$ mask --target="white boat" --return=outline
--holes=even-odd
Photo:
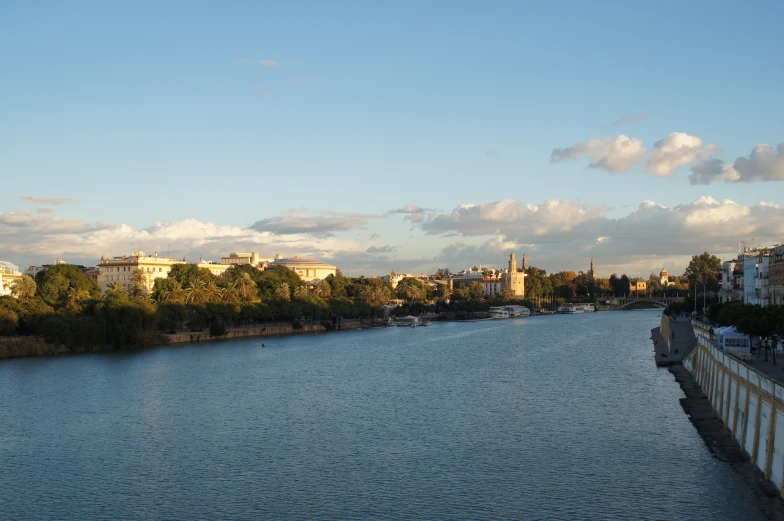
[[[509,312],[503,307],[490,307],[489,310],[490,318],[495,319],[503,319],[510,318]]]
[[[526,317],[531,315],[530,309],[524,306],[516,305],[508,305],[501,308],[508,312],[510,318],[521,317]]]
[[[427,324],[420,322],[419,318],[414,316],[409,315],[405,317],[390,317],[389,321],[389,325],[401,327],[415,327],[425,325]],[[431,325],[428,322],[427,325]]]
[[[558,307],[557,310],[558,313],[567,314],[578,314],[588,312],[595,312],[595,304],[581,304],[569,303]]]

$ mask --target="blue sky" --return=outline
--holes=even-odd
[[[580,269],[594,255],[602,271],[644,271],[663,265],[680,269],[690,249],[726,254],[739,242],[778,241],[784,234],[782,209],[758,203],[784,203],[784,170],[777,155],[732,178],[711,169],[710,184],[691,184],[692,166],[712,158],[728,168],[763,143],[775,149],[782,140],[782,2],[659,2],[643,6],[609,1],[596,3],[572,2],[433,2],[161,3],[109,4],[98,2],[49,3],[9,2],[0,6],[0,52],[4,81],[0,82],[0,257],[23,265],[62,256],[73,261],[123,254],[138,247],[217,257],[222,252],[247,249],[322,256],[358,273],[429,269],[444,264],[455,270],[476,263],[503,265],[509,248],[530,252],[546,270]],[[685,134],[672,143],[691,147],[677,167],[666,175],[649,175],[645,168],[657,142],[676,132]],[[600,167],[589,168],[598,146],[591,138],[616,140],[619,135],[639,140],[639,154],[618,163],[615,156],[599,158]],[[542,205],[549,199],[578,205],[592,217],[565,211],[522,213],[518,209]],[[646,199],[670,210],[652,214],[640,206]],[[484,203],[483,212],[456,212],[461,205]],[[692,227],[683,241],[668,241],[671,232]],[[419,205],[422,212],[388,215],[406,205]],[[552,163],[552,152],[586,143]],[[73,200],[53,205],[20,197]],[[493,202],[519,201],[503,207],[506,215]],[[612,124],[625,117],[636,122]]]

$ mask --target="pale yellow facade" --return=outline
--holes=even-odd
[[[296,256],[292,258],[281,258],[277,255],[275,260],[269,264],[270,267],[278,265],[285,266],[293,271],[304,281],[322,280],[331,275],[336,275],[337,268],[336,267],[311,258],[301,258]]]
[[[145,285],[148,292],[153,288],[155,279],[168,277],[171,267],[177,264],[185,263],[185,261],[156,255],[147,256],[144,252],[140,251],[128,256],[115,257],[110,259],[102,257],[99,266],[98,283],[103,292],[114,282],[118,282],[126,290],[131,289],[134,272],[141,271],[145,274]]]
[[[196,266],[201,269],[206,269],[210,271],[213,275],[219,276],[223,276],[227,270],[231,269],[234,266],[225,264],[207,261],[200,259]]]
[[[513,251],[510,255],[508,270],[501,275],[501,291],[511,290],[517,298],[523,299],[525,295],[525,273],[522,269],[518,269],[516,265],[516,259]]]

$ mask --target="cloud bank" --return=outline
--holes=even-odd
[[[771,181],[784,181],[784,143],[779,143],[775,150],[767,144],[760,144],[753,148],[749,155],[738,157],[732,165],[726,163],[720,159],[714,158],[701,161],[693,166],[689,178],[692,185],[709,184],[715,181],[721,181],[733,183],[745,183]]]
[[[504,266],[510,250],[529,253],[529,261],[549,271],[582,268],[594,256],[602,274],[608,267],[629,273],[666,266],[675,273],[684,267],[690,255],[704,251],[730,254],[740,241],[754,240],[760,244],[776,242],[784,235],[784,210],[779,204],[768,202],[746,205],[731,201],[701,197],[687,204],[668,206],[645,200],[624,217],[611,217],[610,208],[567,200],[549,200],[536,204],[515,200],[463,204],[446,213],[409,205],[400,208],[404,215],[422,215],[410,231],[401,221],[388,220],[385,244],[373,244],[379,234],[355,233],[383,215],[297,210],[260,220],[249,227],[220,224],[192,219],[157,223],[140,230],[124,224],[90,223],[78,219],[24,211],[0,212],[0,249],[14,261],[45,262],[59,256],[74,262],[96,263],[101,255],[123,255],[137,249],[180,257],[217,259],[231,251],[258,251],[270,256],[276,253],[319,257],[355,274],[375,275],[392,271],[429,271],[441,266],[455,270],[478,264]],[[406,243],[419,243],[417,249],[405,249],[393,236]]]
[[[641,162],[646,152],[641,140],[623,135],[615,137],[609,136],[601,139],[593,138],[587,143],[580,142],[570,147],[553,149],[549,160],[553,163],[569,160],[576,160],[584,156],[591,157],[590,167],[601,169],[611,173],[621,173],[629,170]]]

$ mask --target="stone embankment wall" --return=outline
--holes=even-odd
[[[294,329],[291,324],[276,324],[245,328],[235,328],[227,330],[226,334],[222,336],[212,336],[209,331],[195,332],[180,332],[172,334],[164,334],[160,335],[162,344],[172,344],[231,339],[255,337],[286,334],[303,333],[315,333],[327,331],[322,324],[303,324],[302,328],[298,330]],[[351,329],[359,329],[367,327],[371,327],[371,323],[355,321],[346,321],[335,328],[340,330]]]
[[[698,340],[696,348],[683,360],[683,365],[693,376],[709,399],[713,409],[754,463],[775,486],[781,495],[784,482],[784,384],[772,380],[749,366],[711,345],[709,332],[701,324],[694,322],[693,327]]]
[[[670,350],[670,342],[672,334],[671,321],[666,315],[662,314],[662,318],[660,327],[660,331],[661,337],[664,343],[668,346],[668,350]]]

